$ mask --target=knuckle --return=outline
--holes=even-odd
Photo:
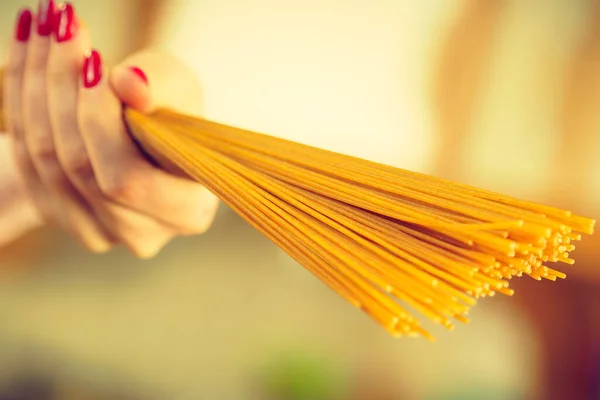
[[[46,138],[33,141],[30,145],[30,153],[32,158],[37,164],[42,166],[47,165],[54,165],[58,164],[58,158],[54,144],[52,138]]]
[[[127,175],[113,175],[113,176],[100,182],[100,189],[105,196],[114,201],[121,203],[129,204],[136,203],[139,199],[135,185],[132,183],[135,179],[129,179]]]
[[[29,154],[31,158],[31,166],[36,173],[46,185],[63,190],[68,190],[72,186],[71,182],[58,158],[56,151],[53,147],[44,147],[40,146],[30,150]]]
[[[107,180],[102,181],[100,187],[103,194],[110,199],[115,200],[120,200],[128,196],[128,187],[122,184],[121,180],[116,179],[112,178]]]
[[[65,171],[68,176],[81,182],[86,183],[91,182],[95,180],[95,175],[93,167],[89,158],[85,152],[76,152],[66,158],[63,167]]]
[[[62,190],[69,190],[72,185],[70,180],[61,168],[49,168],[43,172],[43,179],[45,183],[50,185],[55,188]]]

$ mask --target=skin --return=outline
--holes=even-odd
[[[18,194],[39,216],[24,222],[31,228],[47,223],[53,223],[67,230],[90,251],[102,253],[121,243],[139,258],[151,258],[176,236],[201,234],[209,228],[214,218],[218,204],[217,198],[201,185],[169,174],[155,167],[144,158],[127,133],[122,117],[122,104],[149,113],[158,108],[165,107],[198,115],[201,102],[201,91],[193,73],[170,55],[147,51],[135,53],[111,70],[104,67],[103,78],[94,88],[86,89],[82,83],[82,69],[85,55],[92,46],[87,29],[80,25],[73,39],[58,43],[53,36],[39,36],[33,28],[28,42],[24,43],[13,39],[9,47],[4,79],[5,119],[9,134],[8,144],[12,149],[18,172],[4,182],[17,182],[23,191]],[[139,67],[148,77],[149,85],[132,72],[131,66]]]

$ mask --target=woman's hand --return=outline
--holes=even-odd
[[[44,0],[36,16],[26,9],[18,15],[14,40],[11,44],[5,76],[5,119],[13,144],[17,163],[28,194],[44,219],[58,224],[68,230],[92,252],[105,252],[118,243],[123,243],[136,255],[143,258],[152,257],[175,236],[198,234],[208,230],[216,212],[218,201],[204,186],[169,174],[153,166],[145,159],[127,133],[122,116],[122,103],[148,113],[158,107],[167,107],[185,112],[199,113],[200,90],[193,73],[168,55],[148,52],[133,55],[110,71],[103,66],[100,55],[95,51],[89,52],[90,42],[87,30],[79,24],[73,7],[68,3],[56,10],[53,0]]]

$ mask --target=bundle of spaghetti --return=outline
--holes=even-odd
[[[203,184],[248,222],[336,292],[369,315],[394,336],[421,336],[434,339],[409,309],[421,314],[434,322],[451,329],[454,321],[468,322],[466,315],[477,299],[498,293],[512,295],[509,283],[510,278],[527,275],[537,280],[565,278],[565,274],[544,264],[558,262],[574,264],[569,255],[582,234],[592,234],[595,222],[560,209],[517,199],[427,175],[388,166],[166,110],[144,115],[127,108],[125,117],[133,137],[150,156],[167,170],[187,176]]]

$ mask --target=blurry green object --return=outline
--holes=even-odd
[[[304,354],[297,354],[280,357],[268,367],[266,379],[267,390],[275,399],[296,400],[334,400],[340,398],[343,386],[338,372],[332,363],[325,359]]]
[[[492,388],[488,387],[479,387],[474,387],[441,395],[431,396],[427,397],[427,400],[510,400],[518,400],[523,399],[526,397],[522,394],[509,389],[503,390],[496,387]]]

